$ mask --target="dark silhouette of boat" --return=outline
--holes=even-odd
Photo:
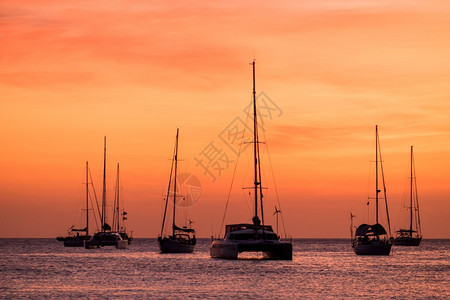
[[[81,229],[77,229],[72,226],[69,229],[67,236],[59,237],[55,238],[59,241],[62,241],[65,247],[84,247],[84,240],[88,240],[92,237],[89,234],[89,173],[88,162],[86,162],[86,202],[85,213],[86,223],[85,227]]]
[[[355,234],[356,240],[353,246],[354,252],[358,255],[389,255],[392,245],[387,237],[387,232],[381,224],[377,223],[373,225],[362,224],[358,227]]]
[[[410,200],[408,208],[409,214],[409,225],[407,229],[405,228],[396,231],[396,236],[394,240],[394,245],[403,246],[419,246],[422,239],[420,219],[418,198],[416,181],[415,172],[413,150],[413,146],[411,146],[410,163]]]
[[[90,239],[91,237],[90,235],[86,234],[81,234],[80,236],[79,232],[86,232],[86,230],[84,229],[75,229],[71,228],[67,236],[59,237],[55,238],[59,241],[62,241],[64,246],[67,247],[83,247],[84,245],[84,241]]]
[[[122,238],[122,236],[117,232],[112,231],[112,227],[106,222],[106,137],[104,137],[104,155],[103,178],[103,184],[102,203],[100,216],[101,224],[101,231],[96,232],[90,239],[84,241],[84,247],[87,249],[98,248],[106,246],[114,246],[119,249],[126,249],[128,246],[128,240]]]
[[[390,224],[384,176],[383,163],[381,156],[381,152],[378,133],[378,126],[376,126],[376,133],[375,154],[376,158],[375,193],[376,194],[375,198],[376,202],[375,206],[376,216],[376,223],[372,225],[364,224],[359,225],[355,232],[355,236],[352,232],[352,248],[357,255],[389,255],[392,245],[392,240],[390,237]],[[381,174],[383,189],[383,196],[381,199],[385,199],[385,204],[388,228],[389,230],[389,234],[379,222],[379,194],[381,191],[379,188],[379,164],[381,168]],[[351,225],[351,229],[353,232],[353,225]]]
[[[279,237],[273,230],[272,226],[264,224],[263,203],[263,197],[261,181],[261,170],[259,148],[258,126],[256,106],[255,73],[255,61],[253,61],[253,124],[253,136],[254,182],[254,212],[252,220],[253,224],[243,223],[225,225],[225,235],[223,239],[213,239],[210,249],[210,255],[212,258],[231,259],[237,259],[239,254],[245,252],[259,252],[263,254],[265,259],[292,260],[292,243],[288,242],[281,242]],[[261,220],[258,214],[258,206],[259,204],[261,215]]]
[[[161,253],[191,253],[194,251],[196,243],[195,230],[186,226],[180,227],[175,224],[176,217],[177,189],[177,174],[178,152],[178,145],[179,129],[177,128],[175,147],[172,162],[167,194],[165,200],[165,207],[161,230],[161,232],[157,240]],[[173,195],[172,234],[170,235],[164,235],[164,230],[166,219],[172,184],[172,174],[173,172]]]

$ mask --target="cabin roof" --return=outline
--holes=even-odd
[[[225,234],[226,234],[233,231],[246,229],[250,229],[254,230],[257,229],[261,229],[267,231],[271,231],[273,232],[272,226],[271,225],[257,226],[253,225],[255,224],[242,223],[238,223],[240,224],[232,224],[226,225],[226,230]]]
[[[366,224],[362,224],[357,228],[356,232],[356,236],[364,236],[370,234],[376,235],[380,235],[387,234],[386,230],[384,228],[381,224],[377,223],[376,224],[370,225]]]

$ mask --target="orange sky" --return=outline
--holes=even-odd
[[[120,161],[123,199],[128,211],[128,227],[136,237],[156,237],[160,229],[162,196],[167,184],[176,129],[180,126],[180,170],[196,175],[202,183],[202,197],[188,212],[200,237],[218,234],[234,165],[223,171],[214,182],[196,164],[195,159],[212,142],[232,159],[237,159],[219,137],[237,117],[245,121],[245,109],[251,99],[251,59],[256,58],[257,92],[264,92],[280,109],[265,124],[267,141],[287,230],[293,237],[349,237],[349,211],[357,215],[357,223],[365,220],[367,198],[373,191],[374,126],[379,125],[393,229],[398,229],[407,182],[410,145],[414,145],[424,238],[450,238],[450,83],[450,3],[443,1],[320,1],[244,1],[163,3],[156,1],[3,1],[0,5],[0,166],[0,237],[52,237],[62,234],[71,226],[84,199],[84,162],[89,160],[97,193],[101,194],[102,150],[103,136],[108,136],[108,201],[112,202],[116,162]],[[245,154],[240,160],[244,168],[238,173],[227,217],[228,222],[248,221],[250,216],[240,188],[249,184],[248,163]],[[267,187],[266,223],[276,224],[272,213],[275,193],[270,168],[264,172]]]

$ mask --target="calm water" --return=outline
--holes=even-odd
[[[450,298],[450,240],[424,240],[420,247],[394,247],[391,255],[387,257],[357,257],[352,251],[348,240],[324,240],[302,239],[294,240],[294,253],[292,261],[240,260],[236,261],[216,260],[209,257],[209,239],[200,239],[195,254],[159,254],[155,239],[136,239],[128,250],[117,250],[112,247],[89,250],[81,248],[64,248],[61,242],[51,239],[0,239],[0,298],[45,298],[72,298],[81,297],[104,298],[229,298],[318,298],[432,298]]]

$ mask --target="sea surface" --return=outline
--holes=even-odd
[[[394,247],[390,256],[356,256],[352,251],[349,240],[339,239],[293,239],[293,261],[273,261],[253,259],[226,260],[212,259],[209,255],[210,239],[199,239],[195,254],[159,254],[156,239],[135,239],[128,250],[118,250],[113,247],[87,250],[83,248],[64,248],[62,243],[52,239],[0,239],[0,297],[9,299],[26,298],[126,298],[179,299],[190,298],[251,299],[258,298],[269,299],[318,298],[403,299],[431,298],[450,299],[450,240],[423,240],[419,247]]]

